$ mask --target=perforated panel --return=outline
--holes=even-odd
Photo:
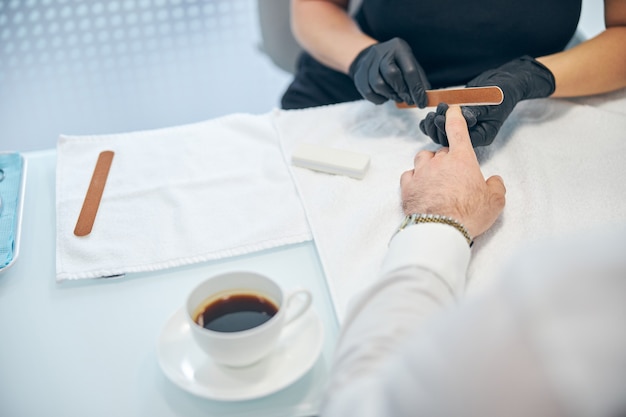
[[[54,146],[57,134],[104,133],[151,128],[195,121],[233,112],[265,112],[278,105],[278,97],[290,77],[273,66],[258,49],[259,33],[255,0],[116,0],[104,1],[72,0],[0,0],[0,147],[26,149]]]

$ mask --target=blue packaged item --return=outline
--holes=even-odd
[[[22,156],[18,153],[0,153],[0,272],[4,269],[12,265],[17,257],[19,246],[19,239],[20,233],[25,173],[25,162]]]

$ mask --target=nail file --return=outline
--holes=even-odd
[[[292,154],[292,165],[317,171],[333,174],[343,175],[358,179],[362,179],[365,175],[370,165],[370,156],[361,153],[343,150],[314,144],[302,143],[295,150]]]
[[[445,103],[451,105],[464,105],[468,106],[487,105],[498,105],[502,103],[504,95],[501,89],[496,86],[490,86],[488,87],[477,87],[433,90],[427,90],[426,93],[428,101],[427,107],[435,107],[440,103]],[[415,105],[409,105],[405,103],[396,103],[397,108],[415,108]]]
[[[81,237],[90,234],[93,226],[103,193],[114,154],[114,151],[102,151],[99,155],[83,204],[81,211],[74,230],[75,235]]]

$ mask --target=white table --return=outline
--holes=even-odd
[[[28,168],[20,257],[12,267],[0,275],[0,416],[24,417],[48,415],[71,416],[242,416],[303,416],[315,414],[328,375],[334,342],[337,338],[338,325],[315,246],[309,242],[230,259],[152,273],[133,274],[120,279],[85,280],[56,284],[55,276],[55,151],[26,153]],[[156,355],[156,343],[163,324],[182,304],[186,294],[198,282],[213,274],[236,269],[254,270],[269,275],[287,287],[304,286],[314,292],[314,305],[325,326],[325,344],[322,355],[314,368],[294,385],[263,399],[237,403],[221,403],[192,396],[171,383],[160,370]],[[618,115],[611,126],[598,126],[611,130],[613,138],[623,132],[626,97],[625,89],[613,94],[572,101]],[[611,200],[621,209],[607,213],[600,220],[623,220],[623,193],[613,196],[600,193],[598,199],[587,202],[597,208]],[[501,236],[507,243],[519,240],[518,231],[533,236],[543,229],[522,224],[512,228],[507,239],[504,226],[492,239],[495,245]],[[507,196],[511,209],[524,210],[519,200],[526,198],[523,178],[517,180],[518,186],[512,187]],[[580,224],[552,216],[562,222],[550,229],[555,233]],[[588,134],[587,148],[603,153],[603,146],[597,147],[596,135]],[[612,184],[624,184],[621,168],[619,178],[610,178]],[[493,253],[485,246],[483,255],[489,262]],[[542,128],[539,122],[525,123],[525,127]],[[523,213],[510,212],[509,218],[523,218]],[[498,162],[496,157],[486,160],[486,164]],[[509,168],[510,178],[514,178],[515,169]],[[545,143],[537,144],[543,152]],[[596,164],[605,163],[598,157]],[[596,190],[588,184],[587,190]]]
[[[309,242],[230,259],[153,273],[133,274],[120,279],[84,280],[59,284],[55,283],[55,151],[24,153],[28,166],[20,254],[14,265],[0,275],[0,416],[23,417],[51,415],[56,416],[186,416],[303,416],[315,414],[328,372],[338,328],[314,244]],[[324,323],[325,343],[321,356],[313,369],[291,386],[262,399],[233,403],[222,403],[193,396],[171,383],[160,370],[156,355],[156,343],[163,324],[182,304],[187,293],[196,283],[216,273],[237,269],[254,270],[271,276],[286,287],[303,286],[313,291],[314,307]]]

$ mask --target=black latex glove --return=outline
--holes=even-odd
[[[409,45],[403,40],[399,38],[394,38],[388,41],[372,45],[360,52],[350,66],[349,73],[352,78],[359,93],[366,99],[376,104],[381,104],[389,99],[399,102],[403,102],[423,108],[428,103],[425,91],[430,85],[422,68],[417,61]]]
[[[467,122],[473,147],[488,145],[492,143],[502,125],[519,101],[530,99],[547,97],[553,93],[555,88],[555,78],[549,69],[531,57],[523,56],[507,63],[495,69],[486,71],[469,82],[466,87],[499,86],[504,94],[504,101],[498,106],[474,106],[462,107],[462,112]],[[430,112],[420,123],[420,129],[435,142],[444,146],[448,146],[448,142],[445,132],[445,113],[448,108],[447,104],[440,104],[434,112]]]

